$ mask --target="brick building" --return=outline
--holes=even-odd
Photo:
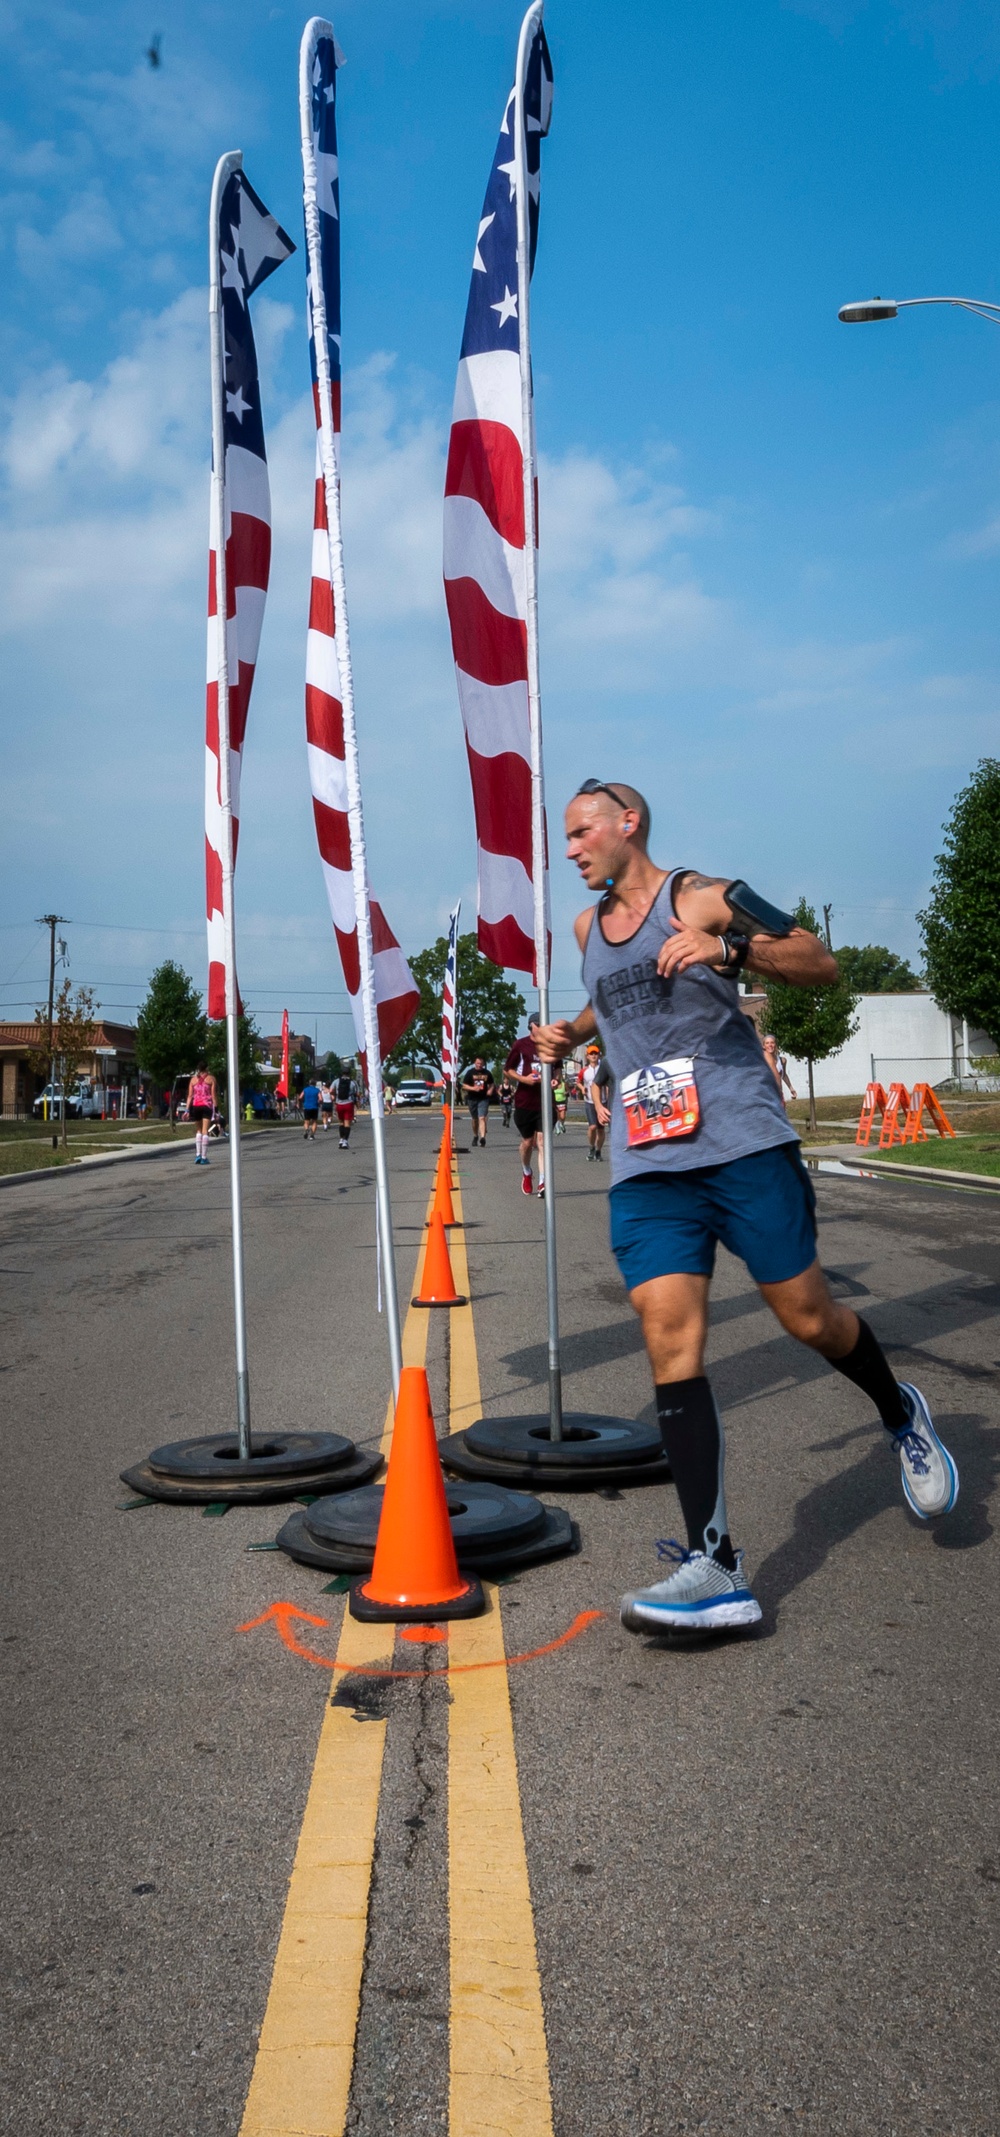
[[[3,1118],[17,1118],[30,1113],[36,1096],[46,1082],[46,1075],[33,1068],[30,1057],[38,1046],[38,1027],[32,1022],[28,1024],[0,1023],[0,1104]],[[73,1080],[82,1080],[107,1089],[119,1089],[123,1081],[134,1082],[136,1073],[136,1031],[134,1027],[113,1023],[97,1018],[94,1048],[80,1063]]]

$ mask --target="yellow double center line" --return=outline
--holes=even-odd
[[[551,2137],[552,2122],[543,2010],[522,1821],[507,1673],[502,1667],[470,1668],[473,1663],[501,1664],[505,1655],[498,1590],[489,1585],[486,1615],[449,1625],[450,1692],[448,1793],[451,2028],[449,2137]],[[240,2137],[342,2137],[347,2115],[360,2001],[375,1834],[387,1722],[356,1723],[350,1709],[327,1704],[294,1864],[272,1980]],[[450,1430],[461,1429],[481,1413],[479,1372],[472,1304],[451,1310]],[[394,1627],[358,1624],[345,1608],[336,1661],[338,1671],[390,1665],[394,1647]],[[403,1332],[404,1363],[422,1366],[426,1358],[428,1316],[409,1309]],[[470,1292],[460,1192],[452,1188],[458,1222],[449,1242],[457,1291]],[[391,1401],[381,1444],[387,1455],[393,1426]],[[425,1247],[421,1248],[415,1290],[419,1293]]]

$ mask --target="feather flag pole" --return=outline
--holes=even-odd
[[[242,749],[269,574],[270,548],[270,500],[255,347],[249,311],[249,297],[295,248],[244,177],[241,152],[231,151],[219,159],[212,187],[209,238],[209,300],[212,423],[208,660],[206,728],[206,865],[209,968],[208,1015],[226,1019],[238,1435],[240,1460],[248,1460],[251,1452],[242,1206],[239,1063],[234,888]]]
[[[317,472],[306,692],[307,739],[316,826],[328,895],[370,1096],[376,1178],[376,1210],[393,1386],[398,1389],[402,1352],[385,1139],[381,1063],[410,1024],[420,1001],[412,974],[369,887],[353,685],[340,505],[340,216],[336,118],[336,74],[342,59],[330,22],[314,17],[306,26],[300,46],[300,112],[309,322],[317,434]]]

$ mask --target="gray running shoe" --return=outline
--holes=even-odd
[[[899,1452],[903,1490],[908,1504],[919,1518],[927,1520],[951,1512],[960,1490],[956,1464],[937,1434],[925,1399],[916,1387],[907,1383],[899,1383],[901,1396],[910,1422],[907,1429],[894,1437],[893,1443]]]
[[[621,1620],[625,1628],[637,1634],[679,1629],[691,1631],[724,1629],[754,1624],[762,1619],[761,1607],[742,1576],[742,1553],[737,1553],[737,1567],[732,1573],[700,1551],[690,1552],[673,1540],[657,1543],[658,1555],[675,1560],[675,1569],[666,1579],[622,1598]]]

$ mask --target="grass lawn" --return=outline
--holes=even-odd
[[[872,1146],[870,1155],[905,1166],[916,1165],[1000,1177],[1000,1138],[996,1135],[959,1135],[954,1140],[931,1134],[926,1142],[879,1152]]]
[[[60,1125],[31,1121],[0,1121],[0,1175],[62,1167],[84,1157],[108,1154],[123,1148],[168,1143],[181,1147],[193,1140],[194,1128],[182,1123],[173,1131],[168,1123],[159,1121],[145,1123],[130,1118],[127,1122],[88,1120],[68,1122],[67,1148],[63,1149],[61,1138],[57,1150],[53,1151],[50,1140],[54,1131],[61,1134]],[[244,1134],[256,1132],[255,1125],[244,1129]]]

